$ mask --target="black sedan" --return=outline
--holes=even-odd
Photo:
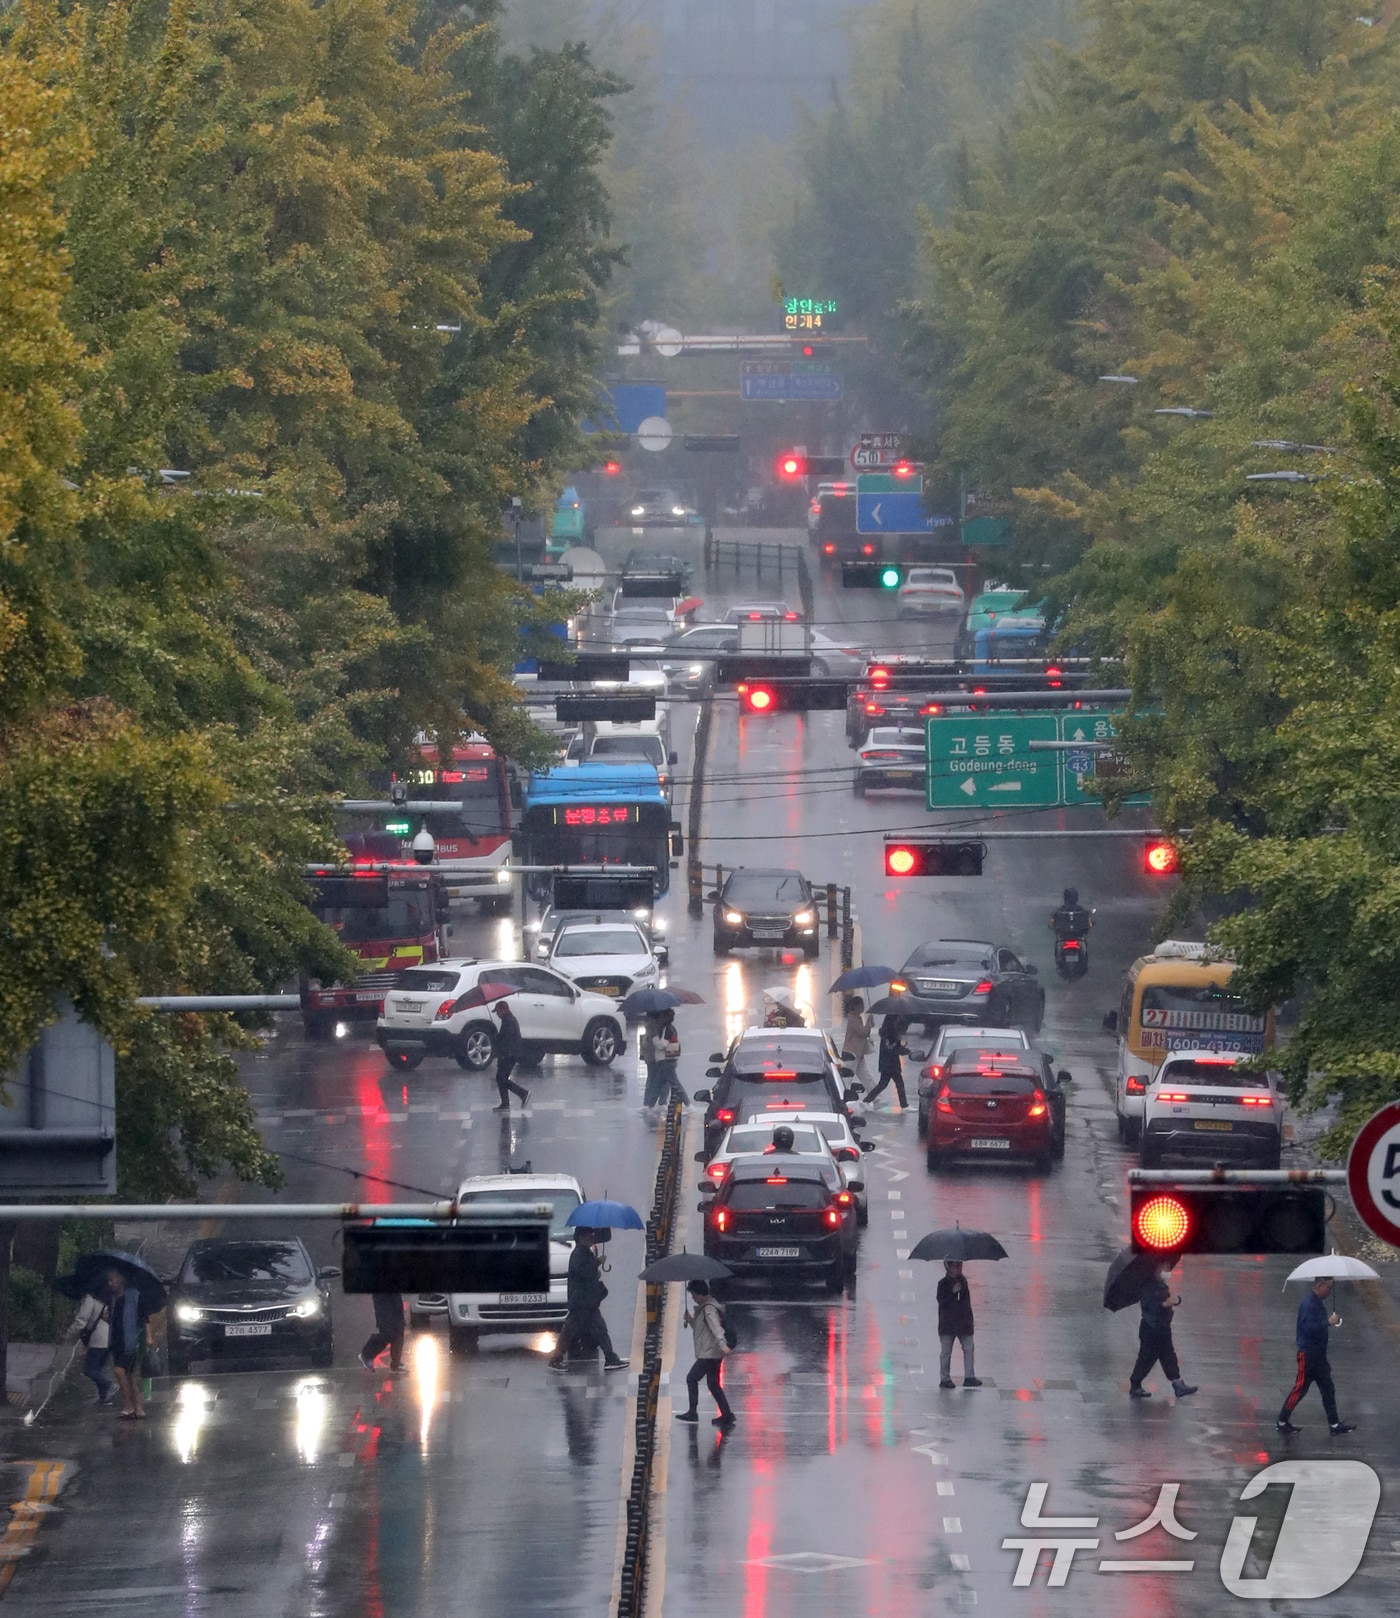
[[[247,1354],[308,1358],[315,1367],[329,1367],[333,1361],[333,1335],[329,1281],[342,1273],[335,1267],[316,1269],[302,1241],[294,1239],[208,1239],[192,1242],[170,1291],[167,1336],[168,1361],[171,1375],[184,1375],[195,1360],[224,1359]]]
[[[815,958],[820,950],[817,905],[807,880],[798,872],[792,870],[740,868],[730,872],[722,889],[709,895],[714,902],[714,953],[720,957],[739,947],[801,948],[806,958]]]
[[[1045,991],[1037,979],[1037,967],[1022,962],[1010,948],[976,940],[946,939],[922,943],[912,952],[890,985],[890,996],[898,1002],[898,1014],[934,1030],[949,1022],[980,1026],[1019,1026],[1032,1033],[1038,1032],[1044,1015]]]
[[[830,1291],[840,1292],[855,1267],[857,1236],[854,1194],[827,1184],[820,1161],[792,1156],[736,1160],[712,1201],[700,1205],[705,1214],[704,1252],[722,1261],[736,1277],[764,1275],[823,1280]]]

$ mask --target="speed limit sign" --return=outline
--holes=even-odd
[[[1348,1185],[1357,1214],[1370,1230],[1384,1242],[1400,1247],[1400,1103],[1389,1103],[1375,1113],[1358,1133],[1348,1156],[1347,1171]]]

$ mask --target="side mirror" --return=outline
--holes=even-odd
[[[523,808],[523,790],[519,781],[512,779],[509,786],[509,801],[514,808]]]
[[[719,1067],[711,1066],[706,1069],[705,1073],[705,1077],[712,1079],[716,1079],[722,1076],[722,1071]]]
[[[874,1151],[876,1147],[874,1142],[867,1140],[860,1141],[860,1146],[862,1153],[869,1153]]]
[[[668,753],[667,757],[669,765],[675,767],[679,761],[677,752],[673,750]]]
[[[669,832],[668,852],[672,856],[678,858],[684,854],[685,849],[683,832],[678,829],[674,829]]]
[[[669,948],[665,945],[660,945],[655,947],[653,951],[654,957],[659,965],[669,965]]]
[[[702,1194],[713,1195],[717,1188],[715,1184],[706,1178],[699,1183],[697,1188]]]
[[[697,1090],[692,1093],[692,1099],[697,1102],[709,1104],[712,1098],[712,1092],[707,1090]]]
[[[702,1213],[702,1214],[707,1212],[710,1205],[706,1202],[701,1202],[696,1204],[696,1211]]]
[[[1072,1074],[1066,1069],[1061,1069],[1056,1073],[1057,1082],[1062,1086],[1070,1084],[1074,1082]]]
[[[854,1053],[843,1049],[839,1054],[842,1062],[849,1063],[853,1063],[855,1059]]]
[[[454,927],[450,922],[444,925],[444,935],[450,937],[454,935]]]
[[[720,896],[717,890],[710,890],[705,895],[706,902],[718,902]]]
[[[1026,964],[1025,969],[1026,973],[1031,976],[1038,976],[1038,967],[1033,964]]]
[[[1102,1022],[1102,1027],[1104,1031],[1112,1033],[1117,1032],[1118,1026],[1118,1013],[1115,1009],[1105,1013]]]
[[[850,1122],[853,1129],[863,1128],[867,1126],[868,1121],[866,1117],[862,1115],[851,1115]]]
[[[708,1058],[709,1062],[714,1063],[722,1063],[725,1059],[725,1052],[711,1052]]]
[[[841,1066],[838,1070],[839,1075],[845,1079],[852,1079],[855,1075],[855,1071],[853,1067],[847,1066]]]
[[[342,1269],[338,1266],[326,1266],[318,1269],[317,1274],[317,1280],[329,1280],[340,1278],[342,1274]]]
[[[704,1150],[695,1152],[692,1160],[703,1163],[706,1161]]]
[[[846,1189],[853,1193],[863,1193],[865,1190],[865,1185],[863,1181],[857,1180],[848,1180],[846,1183]]]

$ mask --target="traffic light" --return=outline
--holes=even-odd
[[[910,479],[920,476],[920,469],[918,465],[907,460],[899,460],[890,469],[891,475],[897,479]]]
[[[849,472],[849,467],[844,457],[811,455],[799,450],[794,449],[782,452],[776,459],[775,469],[780,481],[793,482],[809,477],[839,479]]]
[[[905,568],[900,564],[875,560],[867,561],[842,561],[842,587],[846,588],[895,590],[904,582]]]
[[[620,463],[612,458],[603,463],[601,470],[605,476],[611,477],[615,477],[620,474],[622,469]]]
[[[744,714],[762,715],[784,712],[844,711],[848,705],[849,684],[846,680],[819,677],[746,680],[735,685],[741,710]]]
[[[779,455],[776,462],[776,470],[779,478],[788,481],[795,481],[807,477],[808,460],[805,454],[795,451],[788,451]]]
[[[1145,842],[1143,854],[1143,868],[1146,873],[1157,876],[1177,875],[1180,868],[1180,851],[1172,840],[1161,837],[1152,837]]]
[[[1132,1248],[1139,1253],[1272,1254],[1322,1253],[1325,1249],[1327,1192],[1321,1186],[1179,1186],[1166,1185],[1131,1186],[1130,1235]]]
[[[885,844],[885,875],[899,877],[927,877],[981,876],[986,849],[984,843],[964,841],[903,840]]]

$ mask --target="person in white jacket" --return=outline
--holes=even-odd
[[[68,1334],[85,1344],[84,1373],[93,1383],[96,1390],[95,1404],[100,1407],[108,1407],[115,1391],[115,1383],[106,1370],[109,1353],[109,1316],[106,1302],[91,1294],[86,1294],[81,1300]]]
[[[727,1429],[737,1421],[723,1388],[720,1374],[723,1360],[727,1352],[723,1309],[711,1295],[706,1281],[694,1280],[687,1284],[692,1307],[684,1313],[684,1324],[692,1326],[695,1359],[686,1377],[690,1408],[677,1414],[677,1419],[688,1424],[698,1424],[698,1397],[700,1381],[706,1382],[719,1410],[713,1424]]]

